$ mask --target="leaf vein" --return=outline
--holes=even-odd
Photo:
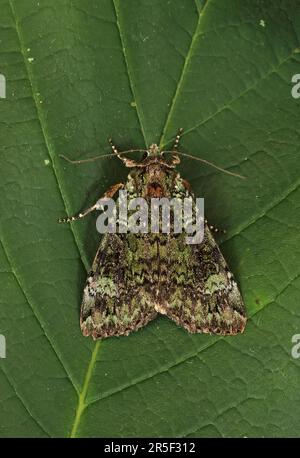
[[[32,414],[30,410],[27,406],[22,398],[18,393],[15,387],[11,381],[5,370],[2,367],[2,372],[6,378],[9,384],[13,390],[16,396],[20,401],[26,411],[33,420],[36,425],[48,436],[46,437],[51,437],[49,433],[47,431],[42,425]]]
[[[56,357],[62,366],[68,378],[76,393],[79,393],[75,383],[72,378],[67,369],[65,364],[59,355],[59,353],[56,349],[54,344],[48,334],[43,324],[41,319],[38,314],[25,291],[24,287],[22,286],[22,282],[19,277],[14,268],[12,262],[3,242],[3,238],[1,236],[0,244],[6,257],[11,270],[11,273],[15,279],[17,284],[33,314],[36,320],[40,326]]]
[[[58,172],[55,164],[54,157],[54,152],[52,149],[51,143],[46,129],[46,125],[44,117],[42,113],[41,106],[38,102],[33,85],[33,78],[32,73],[25,57],[25,53],[23,45],[22,36],[17,15],[12,0],[9,0],[9,3],[15,24],[15,28],[18,38],[20,46],[20,52],[23,58],[24,63],[28,78],[32,94],[32,99],[34,103],[38,120],[48,153],[50,159],[53,167],[52,167],[57,185],[59,191],[65,208],[67,213],[71,213],[69,210],[69,205],[68,200],[60,184],[58,176]],[[86,270],[89,268],[89,263],[85,255],[80,250],[77,236],[71,223],[69,226],[74,238],[75,244],[78,250],[80,258]]]
[[[272,75],[276,73],[278,74],[278,69],[288,61],[293,58],[297,51],[295,48],[286,58],[281,61],[275,66],[265,74],[259,78],[254,83],[228,102],[218,109],[204,120],[192,127],[184,131],[182,135],[183,136],[197,129],[203,125],[210,121],[225,110],[230,108],[235,102],[243,97],[254,89],[264,80],[268,79]]]
[[[228,237],[223,239],[221,243],[222,244],[229,241],[230,240],[239,235],[247,229],[265,216],[272,210],[282,203],[287,197],[298,189],[300,185],[300,179],[296,181],[296,183],[289,187],[288,188],[280,197],[272,201],[273,202],[264,209],[262,211],[259,215],[256,215],[253,219],[242,225],[234,232],[233,231],[230,235],[230,232]]]

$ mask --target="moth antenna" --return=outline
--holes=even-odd
[[[241,179],[246,179],[246,177],[242,175],[232,172],[229,171],[221,167],[220,167],[213,163],[204,159],[185,153],[177,151],[164,151],[164,153],[175,153],[178,155],[199,161],[216,169],[220,171],[229,175],[237,177]]]
[[[117,148],[114,144],[111,138],[110,137],[109,142],[110,144],[112,149],[112,153],[118,156],[118,152],[119,153]]]
[[[108,153],[110,154],[106,154],[89,158],[80,160],[72,160],[66,156],[61,154],[59,156],[68,162],[72,164],[77,164],[88,163],[93,162],[99,159],[105,158],[109,158],[116,157],[116,154],[112,153]],[[118,152],[118,156],[134,152],[147,152],[147,150],[145,149],[130,149],[132,150],[121,151],[123,152]]]
[[[68,162],[72,164],[80,164],[84,163],[93,162],[97,160],[102,158],[106,158],[115,157],[115,155],[111,153],[110,154],[100,155],[102,156],[97,156],[81,160],[72,160],[66,156],[61,154],[59,156]]]
[[[181,128],[177,131],[179,132],[177,133],[173,147],[173,149],[177,151],[177,150],[180,140],[183,130],[183,128]]]

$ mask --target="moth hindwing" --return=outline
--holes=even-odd
[[[170,233],[133,233],[128,230],[126,233],[107,233],[103,237],[85,285],[81,307],[80,322],[83,335],[101,339],[112,336],[128,335],[132,331],[136,331],[160,314],[164,314],[191,333],[209,333],[223,335],[233,335],[243,331],[246,323],[246,316],[243,301],[237,285],[206,222],[204,226],[204,237],[201,243],[186,244],[186,232],[175,232],[171,218]],[[189,185],[180,175],[176,169],[179,158],[176,152],[176,141],[171,160],[167,160],[156,145],[151,145],[144,160],[136,162],[121,155],[113,145],[113,151],[131,170],[125,184],[118,184],[112,187],[105,193],[105,197],[111,197],[122,188],[127,192],[129,206],[132,199],[142,196],[148,204],[154,198],[182,199],[189,197],[195,200]],[[100,207],[96,205],[75,217],[69,218],[63,221],[72,221],[82,217]]]

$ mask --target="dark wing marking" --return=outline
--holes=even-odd
[[[186,234],[172,234],[164,236],[164,243],[160,243],[160,273],[159,294],[156,307],[157,311],[166,315],[191,333],[199,332],[226,335],[231,335],[243,332],[246,322],[246,316],[243,301],[237,285],[233,278],[221,253],[219,248],[210,232],[206,224],[203,243],[191,245],[186,244]]]
[[[85,336],[91,335],[94,339],[125,335],[140,328],[156,317],[157,313],[154,307],[153,284],[155,283],[157,256],[157,243],[153,243],[152,234],[105,234],[92,266],[92,271],[88,277],[84,291],[81,309],[81,329]]]

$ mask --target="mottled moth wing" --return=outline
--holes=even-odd
[[[128,335],[131,331],[136,330],[145,325],[156,316],[152,291],[152,284],[155,279],[155,272],[156,244],[151,242],[152,234],[128,234],[106,234],[103,238],[93,263],[92,270],[88,276],[83,295],[80,320],[82,332],[86,336],[90,335],[95,339],[113,336]]]
[[[203,241],[199,244],[187,245],[186,240],[186,233],[165,235],[165,243],[160,252],[160,261],[162,272],[160,280],[160,291],[158,300],[160,305],[159,312],[165,314],[192,334],[198,332],[225,335],[232,335],[243,331],[246,323],[246,316],[242,297],[222,254],[207,225],[205,224]]]

